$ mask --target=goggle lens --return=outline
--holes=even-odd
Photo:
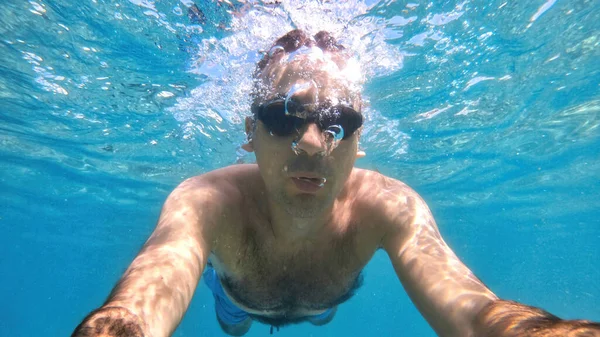
[[[286,137],[301,129],[307,123],[314,122],[328,137],[330,136],[336,139],[348,139],[356,130],[362,126],[363,118],[361,113],[348,106],[342,105],[332,106],[328,104],[323,104],[314,111],[307,115],[306,111],[303,105],[290,101],[287,102],[287,108],[284,100],[278,100],[273,102],[258,106],[257,117],[267,128],[271,133],[277,136]],[[305,116],[305,118],[299,117],[300,116]]]

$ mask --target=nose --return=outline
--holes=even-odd
[[[324,139],[324,135],[315,123],[309,123],[300,134],[299,138],[295,142],[295,150],[303,152],[310,156],[319,155],[323,155],[326,151],[326,143]]]

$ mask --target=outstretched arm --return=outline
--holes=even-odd
[[[543,310],[510,301],[498,300],[485,307],[479,314],[476,319],[474,329],[476,332],[476,336],[499,337],[600,337],[600,324],[584,320],[563,320]]]
[[[424,201],[409,187],[399,182],[394,189],[396,197],[388,199],[384,212],[387,229],[384,245],[398,276],[415,305],[440,337],[541,337],[578,336],[600,337],[600,324],[583,321],[564,321],[542,310],[513,302],[500,300],[467,268],[447,245],[441,236],[432,215]]]
[[[460,261],[460,260],[447,245],[442,238],[435,222],[426,204],[414,191],[398,181],[391,191],[393,197],[389,198],[385,209],[387,232],[383,243],[399,278],[413,302],[437,334],[444,337],[473,337],[472,324],[478,312],[498,298]]]
[[[111,293],[108,299],[101,308],[91,313],[75,330],[72,337],[102,337],[117,336],[140,337],[160,337],[169,336],[180,322],[190,302],[208,257],[219,208],[216,204],[218,192],[203,186],[200,178],[193,178],[184,182],[171,193],[164,205],[157,227]]]

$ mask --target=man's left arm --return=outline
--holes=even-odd
[[[587,321],[564,321],[542,310],[510,301],[501,300],[493,293],[465,266],[444,241],[440,234],[429,208],[417,193],[402,183],[398,183],[397,195],[386,202],[383,221],[386,225],[386,234],[383,241],[383,246],[390,257],[396,273],[413,302],[438,335],[444,337],[544,337],[573,336],[600,337],[600,324]]]

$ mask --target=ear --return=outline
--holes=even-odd
[[[254,121],[253,117],[249,116],[245,118],[245,130],[247,137],[248,142],[244,144],[240,147],[248,152],[252,152],[254,151],[253,140],[253,135],[255,127],[254,126],[255,121]]]
[[[360,144],[361,143],[357,144],[358,149],[357,150],[356,157],[357,159],[362,158],[366,156],[366,152],[361,150],[360,149]],[[363,127],[361,126],[358,131],[358,136],[359,142],[362,135],[362,133]]]

